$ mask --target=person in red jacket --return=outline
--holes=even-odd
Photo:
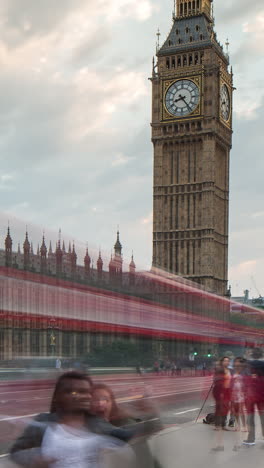
[[[250,446],[255,445],[255,409],[257,409],[260,417],[260,419],[263,437],[264,437],[264,361],[261,359],[263,354],[259,347],[253,350],[252,356],[253,360],[248,363],[250,371],[250,374],[247,379],[247,383],[246,388],[247,388],[246,397],[246,405],[248,416],[248,428],[249,430],[248,437],[243,443],[244,445],[248,445]]]
[[[217,431],[217,441],[216,447],[213,448],[214,451],[220,451],[224,450],[222,435],[222,431],[225,427],[227,416],[230,409],[231,393],[231,373],[229,367],[230,362],[229,358],[225,356],[221,359],[216,367],[215,371],[213,389],[213,394],[215,401],[215,428]]]

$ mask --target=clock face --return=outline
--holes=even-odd
[[[221,88],[220,97],[220,109],[221,117],[226,121],[228,121],[230,116],[230,98],[228,89],[226,85],[224,83]]]
[[[198,87],[192,80],[183,79],[175,82],[169,87],[166,93],[165,98],[165,102],[166,110],[171,114],[176,117],[183,117],[187,116],[193,112],[196,108],[199,103],[200,96],[200,92]]]

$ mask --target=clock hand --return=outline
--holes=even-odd
[[[180,94],[178,99],[175,99],[174,103],[175,101],[175,103],[181,100],[184,100],[185,98],[185,96],[182,96]]]
[[[184,95],[183,100],[190,112],[192,110],[188,103],[187,104],[186,99]]]

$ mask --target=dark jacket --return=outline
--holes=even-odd
[[[253,403],[264,402],[264,361],[258,360],[254,360],[248,362],[250,373],[247,377],[246,382],[246,398],[248,403]]]

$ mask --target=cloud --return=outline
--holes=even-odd
[[[245,276],[245,275],[248,276],[255,272],[257,263],[257,260],[249,260],[244,262],[243,262],[230,268],[230,277],[234,277],[237,279],[238,277]]]
[[[241,18],[246,18],[249,16],[254,15],[259,12],[260,9],[263,8],[263,0],[254,0],[254,3],[247,0],[231,0],[227,2],[216,3],[217,19],[218,17],[219,22],[223,22],[228,24],[236,22],[241,22]]]
[[[249,62],[253,62],[256,58],[260,59],[262,57],[264,34],[264,10],[261,10],[256,16],[252,17],[242,25],[243,36],[242,36],[239,48],[238,48],[233,56],[233,62],[239,66],[240,68],[244,65],[248,65]]]
[[[264,217],[264,211],[259,211],[261,212],[256,212],[251,214],[251,216],[253,219],[260,218]]]

